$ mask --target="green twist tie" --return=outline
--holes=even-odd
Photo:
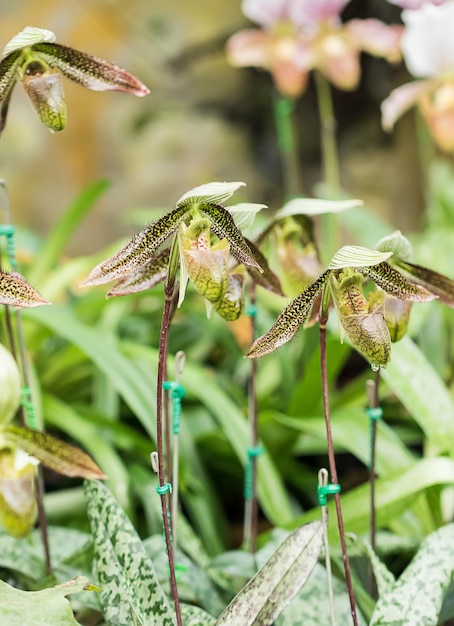
[[[37,429],[35,410],[34,404],[32,400],[32,392],[30,387],[24,386],[21,390],[21,406],[25,409],[26,415],[26,419],[28,427],[35,430]]]
[[[161,496],[165,495],[168,493],[172,493],[172,487],[170,483],[165,483],[162,485],[158,485],[156,488],[156,492]]]
[[[250,317],[255,317],[257,314],[257,307],[254,305],[249,305],[246,309],[245,314]]]
[[[383,415],[383,411],[381,407],[370,407],[366,409],[366,411],[371,421],[372,420],[379,420],[381,419]]]
[[[254,468],[253,459],[264,453],[263,446],[257,446],[255,447],[248,447],[247,452],[248,460],[245,468],[244,487],[244,498],[247,500],[252,500],[254,495],[253,492],[253,472]]]
[[[15,227],[10,224],[0,225],[0,235],[6,236],[7,242],[7,250],[8,258],[13,269],[15,270],[17,269],[17,265],[15,253],[15,246],[14,241]]]
[[[163,389],[164,389],[170,392],[169,394],[173,402],[172,429],[174,435],[178,435],[180,431],[180,421],[182,410],[182,398],[184,398],[186,393],[184,387],[179,384],[175,382],[167,381],[163,381]]]
[[[341,488],[340,484],[333,484],[329,483],[325,485],[318,485],[317,492],[318,502],[320,506],[326,506],[327,502],[327,496],[341,492]]]

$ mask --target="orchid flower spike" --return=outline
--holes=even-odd
[[[149,94],[149,89],[134,76],[116,65],[72,48],[56,43],[56,35],[48,30],[28,26],[5,46],[0,63],[0,133],[5,126],[9,103],[13,88],[17,81],[22,83],[42,122],[53,131],[60,131],[66,126],[66,103],[62,81],[62,74],[85,87],[96,91],[113,90],[126,92],[140,97]]]

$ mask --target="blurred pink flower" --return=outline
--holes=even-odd
[[[260,67],[269,71],[279,91],[285,96],[296,97],[302,94],[306,88],[309,71],[317,67],[333,84],[342,89],[351,90],[357,86],[360,76],[359,54],[363,51],[395,61],[400,58],[400,46],[401,26],[388,26],[376,19],[352,20],[343,25],[339,15],[350,0],[243,0],[242,9],[246,16],[261,25],[263,29],[249,29],[241,31],[232,36],[227,45],[228,61],[235,66],[251,66]]]
[[[410,72],[416,77],[427,79],[403,85],[394,90],[382,104],[382,125],[387,130],[391,130],[399,117],[413,106],[418,106],[430,129],[436,143],[443,151],[454,152],[454,37],[454,2],[450,1],[438,6],[427,2],[417,11],[404,11],[402,15],[405,26],[405,30],[402,39],[402,48],[405,61]]]
[[[401,7],[402,9],[417,10],[421,8],[423,4],[427,3],[431,3],[434,5],[439,5],[444,4],[447,0],[387,0],[392,4],[394,4]]]

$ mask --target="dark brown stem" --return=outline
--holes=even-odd
[[[160,337],[159,350],[157,380],[157,441],[158,463],[158,478],[160,489],[164,488],[165,484],[165,478],[163,452],[163,390],[164,374],[166,370],[166,366],[168,349],[168,338],[170,323],[173,292],[175,290],[173,281],[170,286],[166,282],[165,289],[165,298]],[[160,494],[164,530],[170,575],[170,583],[172,596],[174,601],[177,626],[182,626],[182,620],[175,571],[175,566],[172,541],[169,520],[170,500],[169,494]]]
[[[370,467],[369,471],[370,493],[370,543],[374,551],[376,547],[376,516],[375,493],[376,471],[376,449],[377,427],[377,419],[371,419],[370,434]],[[378,370],[375,375],[375,381],[373,381],[373,389],[369,400],[370,408],[375,409],[379,407],[379,395],[380,371]]]
[[[327,315],[320,319],[320,341],[321,363],[322,390],[325,420],[331,481],[334,484],[338,484],[338,480],[331,426],[328,388],[327,365],[326,342],[326,331]],[[336,493],[335,498],[338,526],[342,552],[346,581],[351,610],[352,619],[354,626],[358,626],[355,600],[352,582],[351,573],[347,550],[343,520],[340,499],[340,495]]]
[[[45,569],[47,574],[52,573],[52,567],[48,535],[48,526],[46,513],[44,507],[44,484],[42,471],[42,467],[39,465],[35,479],[36,500],[38,511],[38,525],[40,530],[45,560]]]

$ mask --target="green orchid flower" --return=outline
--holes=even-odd
[[[388,326],[391,317],[386,315],[386,303],[389,298],[404,302],[426,302],[437,298],[450,306],[454,306],[454,281],[437,273],[404,260],[403,239],[399,236],[380,241],[380,251],[356,246],[345,246],[335,254],[328,268],[283,310],[270,330],[255,341],[246,356],[252,358],[263,356],[274,351],[291,339],[297,331],[309,318],[316,302],[321,304],[323,316],[327,314],[329,303],[334,303],[342,329],[348,336],[354,347],[370,362],[373,369],[385,367],[390,358],[391,335]],[[376,287],[368,292],[365,288],[371,285]]]
[[[5,126],[9,104],[13,88],[16,82],[21,82],[41,120],[51,131],[60,131],[66,126],[67,113],[62,80],[62,75],[92,90],[98,91],[113,90],[126,92],[138,96],[146,96],[149,92],[148,88],[135,77],[120,67],[99,58],[57,43],[55,34],[48,30],[28,26],[5,46],[0,64],[0,133]]]
[[[180,198],[174,209],[148,226],[129,241],[123,249],[94,268],[82,285],[89,286],[117,280],[117,284],[108,292],[107,297],[126,295],[146,290],[165,280],[173,280],[177,265],[180,271],[180,292],[178,306],[182,305],[188,281],[192,283],[198,293],[204,297],[208,314],[213,309],[229,322],[237,319],[244,309],[243,283],[246,271],[257,284],[281,294],[279,281],[269,268],[264,257],[254,244],[245,238],[236,224],[235,219],[241,222],[246,214],[254,215],[263,205],[241,205],[231,208],[222,206],[244,182],[212,183],[193,189]],[[172,239],[169,247],[162,247],[168,239]]]

